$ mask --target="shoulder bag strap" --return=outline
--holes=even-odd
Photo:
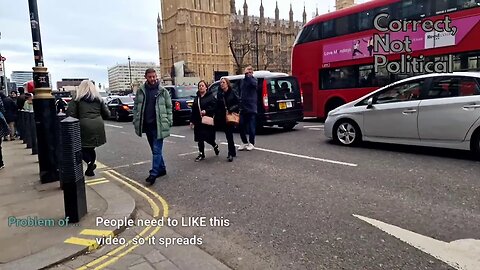
[[[201,112],[200,97],[197,97],[199,110],[200,117],[202,118]]]

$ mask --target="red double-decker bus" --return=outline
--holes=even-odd
[[[413,73],[393,74],[387,71],[387,67],[374,66],[375,55],[373,38],[375,34],[383,36],[374,26],[374,17],[385,12],[390,15],[388,19],[381,21],[380,25],[387,26],[392,20],[439,21],[447,16],[452,20],[451,25],[457,27],[458,31],[455,35],[446,35],[441,32],[425,32],[421,28],[412,32],[411,23],[406,31],[389,34],[403,40],[407,35],[412,41],[411,46],[412,52],[408,54],[414,57],[425,56],[425,62],[449,62],[452,71],[480,71],[480,0],[375,0],[316,17],[306,24],[296,39],[292,53],[292,72],[299,80],[303,91],[305,116],[322,118],[326,117],[329,111],[390,83],[414,75]],[[389,62],[399,62],[406,53],[387,53],[381,52]]]

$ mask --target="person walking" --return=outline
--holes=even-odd
[[[85,176],[95,176],[94,170],[96,169],[96,155],[95,148],[100,146],[106,143],[106,138],[104,120],[110,118],[110,113],[107,107],[93,82],[89,80],[83,80],[79,86],[76,95],[69,105],[67,111],[66,115],[76,118],[80,120],[81,141],[82,147],[82,153],[83,161],[87,163],[87,168],[85,172]]]
[[[0,97],[0,170],[4,169],[5,167],[3,159],[2,148],[1,143],[2,145],[2,139],[3,137],[8,135],[9,133],[9,129],[7,123],[4,116],[5,110],[5,108],[2,100]]]
[[[240,94],[240,136],[243,144],[239,146],[238,150],[241,151],[246,150],[250,151],[254,149],[255,141],[256,127],[257,105],[258,96],[257,95],[257,79],[253,75],[253,67],[250,65],[245,68],[245,76],[241,83]],[[247,141],[246,132],[249,136]]]
[[[215,115],[216,109],[216,101],[215,97],[211,92],[207,91],[208,87],[206,81],[202,80],[198,84],[198,88],[197,97],[192,106],[192,112],[190,121],[190,125],[194,130],[194,141],[198,143],[199,154],[195,160],[197,162],[205,159],[205,141],[214,148],[215,155],[219,156],[219,145],[215,142],[216,136],[215,126],[213,124],[213,118]],[[206,119],[211,119],[210,123],[207,123]]]
[[[235,124],[227,123],[226,114],[238,114],[240,109],[239,104],[239,100],[236,93],[232,90],[231,82],[225,78],[220,79],[220,90],[217,94],[217,110],[218,122],[222,127],[225,133],[228,145],[228,153],[227,160],[231,163],[236,155],[236,150],[233,133],[234,132]]]
[[[10,133],[4,137],[5,142],[6,141],[10,140],[11,141],[15,140],[15,123],[17,119],[17,106],[15,102],[9,97],[7,96],[2,92],[0,92],[0,99],[2,99],[4,106],[4,117],[8,125]]]
[[[156,70],[150,68],[145,71],[145,77],[146,81],[137,91],[134,103],[133,115],[134,114],[133,122],[136,134],[141,137],[143,133],[145,133],[151,149],[152,155],[152,167],[146,180],[147,183],[154,184],[157,178],[167,174],[165,162],[163,156],[163,140],[170,136],[170,129],[173,124],[173,115],[171,98],[169,92],[161,86],[157,78]]]

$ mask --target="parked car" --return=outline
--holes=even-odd
[[[127,96],[117,96],[119,97],[112,98],[107,104],[109,111],[110,109],[111,117],[113,118],[117,121],[121,121],[126,119],[133,118],[133,113],[134,101],[131,97]]]
[[[264,126],[272,126],[277,125],[287,130],[293,129],[298,122],[303,120],[303,96],[298,82],[296,78],[285,73],[281,73],[266,71],[255,71],[253,75],[257,78],[258,84],[257,88],[258,98],[257,111],[258,109],[257,120],[257,126],[260,128]],[[224,76],[230,81],[233,89],[240,98],[240,84],[245,75]],[[209,89],[215,96],[219,90],[220,82],[218,81],[210,85]]]
[[[362,141],[368,141],[470,150],[480,156],[480,73],[474,72],[459,72],[448,74],[428,74],[405,79],[379,89],[357,100],[336,108],[329,113],[325,123],[324,134],[341,145],[354,145]]]
[[[168,85],[164,86],[169,92],[172,100],[173,120],[175,124],[180,124],[185,123],[190,120],[192,110],[191,108],[198,89],[196,86],[174,86]]]

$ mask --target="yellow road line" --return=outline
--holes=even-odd
[[[103,230],[89,229],[85,229],[80,232],[81,235],[86,235],[99,236],[108,237],[113,236],[113,231],[109,230]]]
[[[168,204],[164,198],[162,197],[156,192],[147,187],[146,187],[131,179],[113,170],[112,170],[105,172],[107,173],[111,173],[115,174],[120,177],[144,189],[154,196],[156,198],[159,200],[163,207],[163,217],[168,217],[168,211],[169,213]]]
[[[96,241],[96,240],[80,238],[76,237],[71,237],[63,241],[66,243],[79,245],[86,246],[88,247],[88,251],[91,251],[98,248],[99,245],[98,244]]]
[[[106,180],[106,178],[105,177],[101,177],[101,178],[92,179],[84,181],[86,182],[84,183],[90,183],[99,181]]]
[[[101,163],[97,161],[94,163],[97,165],[96,169],[103,169],[108,167],[102,163]]]
[[[125,179],[134,184],[147,191],[153,195],[162,203],[163,209],[163,216],[166,217],[168,216],[168,205],[166,201],[155,192],[150,190],[143,186],[139,184],[133,180],[126,177],[113,170],[104,171],[105,174],[122,183],[127,186],[140,195],[148,201],[153,211],[153,217],[155,218],[159,216],[160,209],[153,199],[152,199],[146,194],[126,181],[116,176],[117,175]],[[103,256],[77,269],[84,270],[94,266],[110,258],[111,259],[94,268],[96,269],[102,269],[114,263],[127,254],[139,246],[130,244],[134,241],[131,239],[124,245],[117,248]],[[148,231],[153,227],[149,226],[133,238],[137,238],[141,237]],[[161,227],[156,227],[145,239],[149,238],[159,231]],[[127,250],[115,256],[114,255],[125,249],[128,245],[131,245]],[[114,172],[116,175],[113,175]]]
[[[111,182],[108,180],[103,180],[105,181],[100,181],[91,183],[87,183],[88,186],[93,186],[94,185],[106,183]]]

